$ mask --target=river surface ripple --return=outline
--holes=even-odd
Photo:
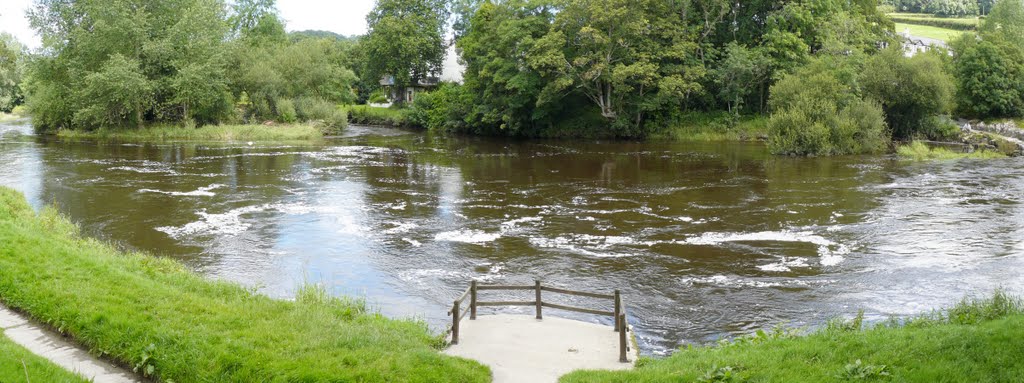
[[[647,143],[612,141],[527,141],[436,137],[426,134],[353,126],[344,135],[321,144],[131,144],[63,141],[34,136],[25,121],[0,125],[0,183],[23,191],[34,206],[54,203],[90,234],[132,248],[174,258],[210,277],[240,282],[275,297],[290,298],[301,283],[323,283],[333,294],[362,296],[387,316],[422,318],[439,330],[446,324],[449,303],[473,279],[486,283],[529,284],[535,279],[570,288],[599,291],[622,290],[644,353],[661,355],[685,343],[703,343],[769,326],[816,326],[835,316],[851,316],[863,308],[870,320],[913,315],[953,304],[964,296],[988,294],[999,286],[1014,294],[1024,293],[1024,261],[1024,162],[1019,159],[914,163],[883,157],[790,158],[770,156],[761,143]],[[569,298],[560,302],[601,308],[600,302]],[[605,323],[610,320],[560,312],[564,316]],[[516,298],[516,294],[490,294],[489,299]],[[529,308],[502,310],[527,313]]]

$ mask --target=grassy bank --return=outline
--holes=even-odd
[[[763,116],[744,116],[737,119],[730,114],[723,112],[718,113],[690,113],[676,123],[672,127],[655,133],[649,137],[653,140],[696,141],[746,141],[766,139],[768,135],[767,118]]]
[[[897,22],[895,25],[895,31],[898,33],[903,33],[908,30],[911,36],[930,38],[948,42],[965,33],[972,33],[972,32],[960,30],[956,30],[932,26],[901,23]]]
[[[121,129],[103,128],[91,131],[63,129],[57,132],[58,137],[66,139],[92,139],[101,140],[154,142],[167,141],[292,141],[321,139],[324,135],[322,128],[313,124],[277,124],[273,125],[219,125],[194,128],[182,126],[154,126],[137,129]]]
[[[971,159],[984,159],[1005,158],[1006,155],[997,151],[981,150],[968,153],[951,151],[945,148],[931,147],[919,141],[915,141],[908,145],[903,145],[897,148],[897,154],[902,158],[915,161],[938,160]]]
[[[596,382],[846,382],[1017,382],[1024,374],[1024,316],[1020,302],[998,292],[992,299],[981,301],[966,301],[945,313],[931,315],[902,323],[895,322],[862,329],[859,320],[832,323],[825,328],[804,337],[783,331],[756,334],[714,346],[690,348],[678,351],[673,356],[659,360],[646,360],[634,371],[620,372],[580,371],[561,378],[562,383]]]
[[[403,108],[376,107],[365,105],[356,105],[347,107],[348,118],[351,123],[366,125],[376,125],[396,127],[411,127],[410,117],[411,109]]]
[[[86,379],[62,368],[28,351],[7,338],[0,329],[0,382],[42,382],[65,383],[88,383]]]
[[[327,381],[394,382],[488,382],[489,370],[475,362],[443,356],[435,350],[442,342],[419,321],[395,320],[367,311],[364,303],[328,297],[322,289],[304,288],[294,301],[273,300],[234,284],[206,280],[173,261],[140,254],[126,254],[109,245],[80,236],[77,227],[50,208],[36,214],[18,192],[0,186],[0,300],[59,330],[98,354],[130,366],[161,381],[192,382],[323,382]]]

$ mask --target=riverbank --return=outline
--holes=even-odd
[[[89,380],[64,369],[39,356],[33,354],[7,338],[2,330],[0,330],[0,382],[43,382],[76,383],[88,383]]]
[[[1002,152],[991,150],[982,150],[967,152],[954,151],[941,147],[931,147],[920,141],[915,141],[906,145],[902,145],[897,148],[897,154],[904,159],[916,161],[943,160],[968,159],[992,159],[1005,158],[1008,156]]]
[[[652,134],[648,139],[655,140],[690,141],[704,142],[723,141],[763,141],[768,139],[768,118],[764,116],[746,116],[736,117],[725,112],[714,113],[702,112],[696,112],[688,114],[670,127],[659,131]]]
[[[880,381],[931,382],[1012,382],[1024,375],[1024,343],[1019,341],[1024,335],[1024,311],[1020,301],[997,292],[993,298],[980,301],[966,301],[943,313],[924,316],[901,323],[893,322],[862,329],[861,319],[832,322],[826,327],[804,337],[788,331],[761,332],[713,346],[686,348],[665,359],[640,361],[636,370],[627,372],[579,371],[563,377],[562,383],[589,382],[654,382],[677,381],[718,382],[816,382]]]
[[[164,141],[286,141],[315,140],[322,139],[325,133],[322,127],[316,124],[305,124],[240,125],[214,125],[195,128],[191,127],[166,125],[146,127],[138,129],[125,129],[103,128],[91,131],[65,129],[57,131],[56,136],[65,139],[84,139],[122,141],[157,142]]]
[[[49,207],[37,215],[18,192],[0,186],[0,243],[9,244],[0,248],[0,301],[49,325],[107,359],[135,368],[145,375],[164,381],[392,381],[425,382],[439,381],[480,382],[489,381],[489,369],[475,362],[444,356],[436,350],[444,343],[420,321],[390,319],[369,310],[364,302],[330,297],[323,289],[312,287],[302,288],[295,301],[276,301],[234,284],[206,280],[173,261],[141,254],[120,252],[108,244],[81,236],[76,226]]]

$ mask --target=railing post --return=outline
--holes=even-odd
[[[457,299],[453,304],[453,315],[452,336],[452,340],[451,344],[455,345],[458,344],[459,338],[459,329],[461,313],[460,308],[460,303]]]
[[[471,303],[470,304],[470,320],[476,320],[477,308],[477,280],[471,281],[470,292]]]
[[[620,328],[619,316],[621,312],[621,299],[620,290],[614,290],[614,319],[615,323],[614,327],[614,331],[619,332]]]
[[[619,335],[620,357],[620,363],[629,363],[627,352],[628,347],[627,344],[627,328],[626,321],[624,313],[620,313],[617,318],[618,318],[617,322],[619,323],[618,327]]]
[[[540,279],[535,281],[536,309],[536,319],[542,319],[542,308],[541,283]]]

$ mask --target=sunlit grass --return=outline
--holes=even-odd
[[[369,125],[379,125],[401,127],[408,127],[410,123],[409,119],[410,109],[405,108],[385,107],[377,107],[365,105],[355,105],[345,107],[351,122],[356,124]]]
[[[195,128],[182,126],[162,125],[133,129],[103,128],[91,131],[65,129],[57,132],[58,137],[66,139],[84,139],[151,142],[156,141],[280,141],[303,140],[318,140],[323,138],[324,134],[319,126],[312,124],[277,124],[273,125],[212,125]]]
[[[36,355],[16,344],[5,336],[2,330],[0,330],[0,382],[37,382],[70,383],[86,383],[88,380],[64,369],[43,358]]]
[[[0,186],[0,297],[7,306],[19,309],[84,345],[95,353],[134,368],[161,381],[198,382],[487,382],[491,376],[487,368],[475,362],[445,356],[436,351],[443,341],[421,321],[390,319],[368,310],[364,301],[331,297],[321,287],[305,287],[294,301],[274,300],[232,283],[211,281],[189,271],[175,261],[137,253],[125,253],[108,244],[80,236],[78,227],[50,207],[37,214],[19,192]]]
[[[652,134],[649,138],[653,140],[696,141],[710,142],[715,141],[742,141],[761,140],[768,136],[767,118],[759,116],[744,116],[737,119],[725,112],[721,113],[691,113],[682,118],[678,123],[671,127]]]
[[[909,34],[913,36],[930,38],[943,41],[948,42],[965,33],[973,33],[968,31],[964,31],[942,28],[932,26],[918,25],[902,23],[895,23],[895,29],[897,33],[903,33],[909,30]]]
[[[804,335],[791,331],[761,331],[749,336],[711,346],[686,348],[667,358],[641,360],[636,370],[625,372],[579,371],[563,377],[561,382],[773,382],[802,383],[866,381],[921,382],[1016,382],[1024,375],[1024,314],[1020,300],[997,291],[990,299],[965,300],[952,309],[925,315],[906,321],[895,320],[865,328],[860,316],[852,320],[834,321],[823,328]]]
[[[939,160],[972,159],[983,159],[1006,158],[1005,154],[995,151],[981,150],[968,153],[960,152],[956,152],[943,148],[933,148],[919,141],[915,141],[908,145],[903,145],[897,148],[897,154],[902,158],[916,161]]]

